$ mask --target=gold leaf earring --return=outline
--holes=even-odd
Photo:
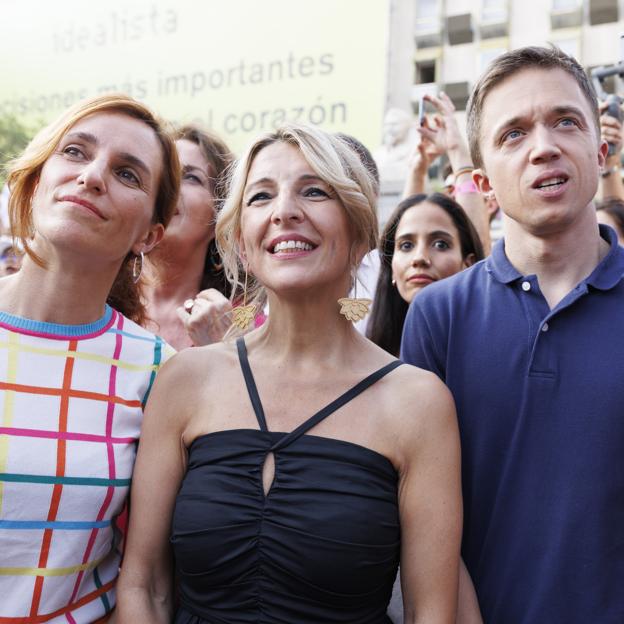
[[[339,298],[338,302],[341,307],[339,312],[343,315],[350,321],[355,322],[362,320],[368,313],[372,300],[365,298],[357,298],[357,275],[354,281],[354,297]]]
[[[241,330],[245,330],[253,320],[255,316],[256,304],[246,304],[247,294],[248,273],[247,266],[245,266],[245,277],[243,299],[243,305],[235,307],[232,311],[232,324]]]

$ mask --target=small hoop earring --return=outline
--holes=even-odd
[[[344,315],[347,320],[354,322],[362,320],[368,313],[372,300],[370,299],[357,297],[357,274],[354,277],[354,297],[345,297],[338,300],[340,306],[340,314]]]
[[[243,305],[235,307],[232,311],[232,325],[241,330],[245,330],[253,320],[255,316],[256,304],[246,304],[247,296],[248,272],[248,268],[246,264],[245,269],[245,277],[243,297]]]
[[[144,258],[144,252],[140,250],[140,255],[135,255],[132,272],[132,280],[135,285],[140,279],[142,273]],[[140,266],[137,272],[137,262],[140,257]]]

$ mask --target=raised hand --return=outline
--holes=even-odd
[[[228,299],[216,289],[206,289],[197,294],[190,309],[180,306],[176,311],[194,345],[199,346],[210,344],[221,341],[231,324],[231,316],[232,306]]]

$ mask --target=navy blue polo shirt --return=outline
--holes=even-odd
[[[611,250],[590,275],[578,285],[551,311],[534,275],[521,275],[506,258],[503,241],[498,242],[489,258],[450,278],[429,286],[412,301],[405,323],[401,359],[434,372],[450,387],[457,406],[462,446],[463,491],[465,516],[462,555],[473,580],[486,624],[623,624],[624,618],[624,254],[612,229],[601,226],[601,236],[611,243]]]

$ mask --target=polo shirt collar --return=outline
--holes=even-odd
[[[610,249],[608,253],[585,281],[585,283],[597,289],[604,290],[609,290],[618,284],[624,276],[624,249],[618,244],[617,233],[610,227],[603,224],[599,225],[601,237],[610,243]]]
[[[617,235],[613,229],[601,223],[599,227],[601,237],[611,245],[608,253],[584,282],[588,285],[601,290],[609,290],[618,284],[624,276],[624,249],[618,245]],[[491,254],[486,261],[486,270],[499,282],[507,284],[524,277],[510,262],[505,254],[504,239],[500,239],[494,246]]]
[[[523,277],[521,273],[511,264],[506,255],[504,244],[504,239],[501,239],[493,246],[491,254],[486,260],[486,270],[498,281],[505,284],[508,284]]]

